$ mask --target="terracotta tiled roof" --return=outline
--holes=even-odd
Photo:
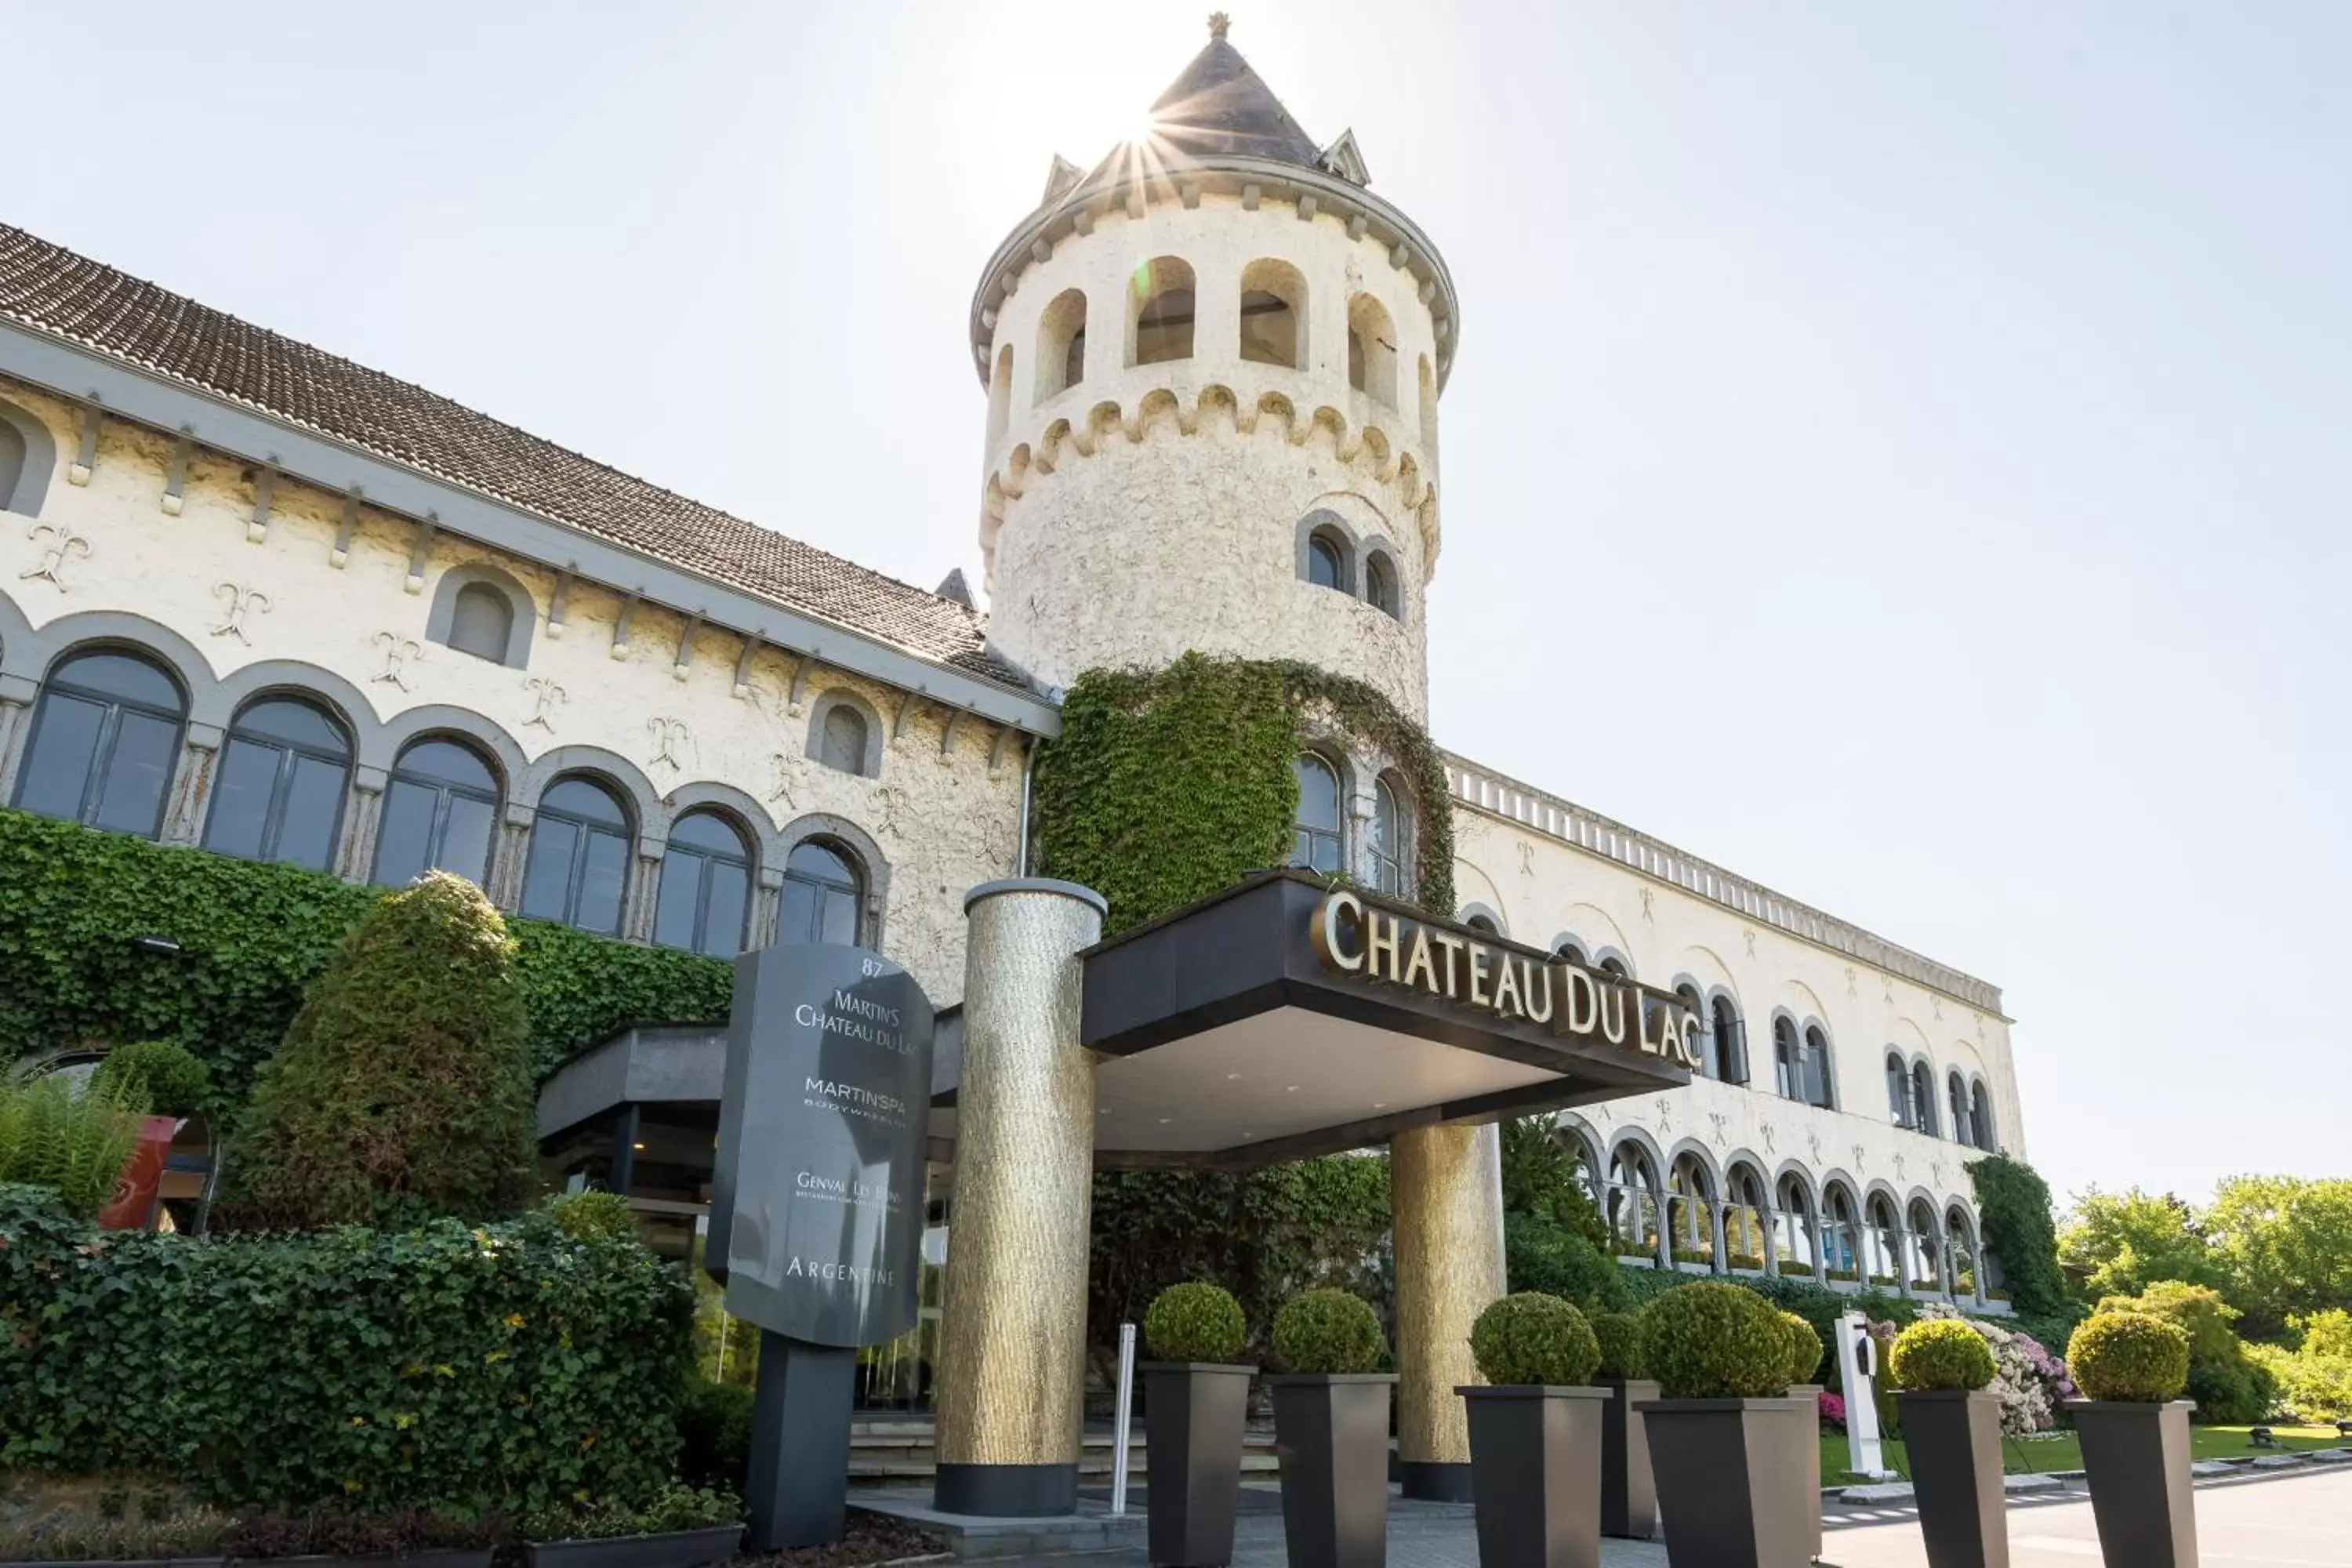
[[[620,545],[933,659],[1017,686],[1021,680],[982,651],[983,617],[971,606],[921,590],[601,464],[431,392],[211,309],[10,226],[0,224],[0,316],[228,398],[399,463],[412,466]]]

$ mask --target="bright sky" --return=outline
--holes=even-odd
[[[2352,1056],[2343,1025],[2352,857],[2344,781],[2352,758],[2352,180],[2351,9],[2322,0],[2221,6],[2150,0],[1878,5],[1223,0],[1236,44],[1319,140],[1354,127],[1376,183],[1443,247],[1464,300],[1464,342],[1444,402],[1447,548],[1430,598],[1433,723],[1439,740],[2002,985],[2016,1027],[2031,1155],[2059,1192],[2138,1183],[2197,1195],[2236,1169],[2352,1174]],[[983,396],[964,343],[968,295],[992,247],[1036,200],[1055,152],[1090,166],[1203,42],[1207,4],[673,4],[37,5],[0,0],[10,134],[0,217],[926,586],[976,560]]]

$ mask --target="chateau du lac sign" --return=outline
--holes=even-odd
[[[1498,1021],[1532,1023],[1580,1044],[1635,1050],[1681,1067],[1699,1068],[1700,1017],[1680,999],[1557,957],[1549,959],[1480,941],[1475,934],[1372,906],[1352,892],[1336,889],[1321,898],[1312,910],[1310,932],[1314,951],[1324,966],[1389,985],[1412,989]]]
[[[924,1210],[926,1132],[931,1085],[933,1008],[913,979],[895,963],[864,949],[829,945],[779,945],[743,954],[737,963],[706,1258],[708,1271],[724,1283],[726,1310],[775,1333],[812,1345],[848,1347],[883,1343],[914,1326]]]

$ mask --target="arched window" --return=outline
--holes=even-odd
[[[1582,944],[1574,937],[1564,937],[1555,943],[1554,950],[1555,955],[1582,967],[1591,967],[1588,955]]]
[[[1402,600],[1395,566],[1385,552],[1374,551],[1367,557],[1365,575],[1365,598],[1367,603],[1392,618],[1402,620]]]
[[[817,759],[826,767],[855,774],[866,773],[870,731],[864,713],[848,702],[836,702],[827,709],[821,722]]]
[[[1435,462],[1438,434],[1438,392],[1430,355],[1422,354],[1418,363],[1418,411],[1421,440],[1425,462],[1433,466]]]
[[[1261,259],[1251,262],[1244,270],[1241,284],[1239,338],[1240,357],[1245,362],[1303,368],[1305,364],[1303,324],[1307,294],[1304,278],[1296,268],[1277,260]]]
[[[1824,1033],[1819,1026],[1809,1026],[1804,1032],[1802,1097],[1807,1103],[1824,1109],[1833,1109],[1832,1078],[1829,1045]]]
[[[618,935],[628,869],[630,825],[620,801],[609,788],[586,777],[560,778],[543,793],[531,829],[520,907],[524,916],[560,921],[599,934]]]
[[[1851,1280],[1859,1278],[1860,1235],[1851,1197],[1843,1186],[1831,1186],[1826,1196],[1823,1244],[1829,1271],[1835,1277]]]
[[[1924,1199],[1915,1199],[1906,1211],[1907,1225],[1910,1232],[1912,1283],[1916,1289],[1940,1290],[1942,1287],[1938,1260],[1939,1226],[1935,1214]]]
[[[1950,1117],[1951,1136],[1957,1141],[1972,1145],[1977,1142],[1971,1126],[1970,1107],[1967,1085],[1961,1072],[1956,1068],[1947,1078],[1947,1093]]]
[[[1041,314],[1035,371],[1034,403],[1044,402],[1083,382],[1085,374],[1087,305],[1086,297],[1080,289],[1069,289],[1054,298]]]
[[[430,869],[446,869],[481,884],[487,880],[489,854],[499,805],[498,785],[490,767],[471,749],[452,740],[435,738],[413,742],[396,760],[386,788],[373,881],[404,887]]]
[[[1864,1260],[1871,1283],[1892,1287],[1898,1283],[1899,1259],[1899,1227],[1895,1207],[1892,1201],[1882,1194],[1871,1198],[1866,1205],[1868,1226]]]
[[[1493,919],[1483,913],[1472,913],[1463,921],[1467,928],[1488,935],[1499,937],[1502,933],[1497,924]]]
[[[1013,349],[1008,342],[1000,348],[995,360],[990,384],[987,433],[988,446],[992,450],[1006,430],[1009,422],[1013,371]]]
[[[168,790],[179,753],[185,704],[176,683],[155,662],[128,651],[99,650],[74,655],[54,666],[43,686],[16,787],[15,805],[26,811],[153,839],[160,833]]]
[[[1777,1185],[1777,1198],[1780,1217],[1776,1226],[1780,1259],[1784,1268],[1792,1266],[1810,1271],[1813,1265],[1817,1247],[1816,1224],[1812,1203],[1802,1180],[1793,1172],[1783,1176]]]
[[[513,607],[507,595],[491,584],[478,582],[465,584],[457,592],[446,642],[451,648],[495,662],[505,662],[514,621]]]
[[[1295,826],[1293,865],[1328,874],[1339,872],[1345,865],[1341,828],[1341,795],[1338,773],[1327,761],[1313,753],[1301,753],[1293,762],[1299,799]]]
[[[1376,890],[1397,897],[1406,897],[1410,860],[1411,813],[1399,791],[1385,775],[1376,781],[1370,848]]]
[[[1938,1135],[1935,1087],[1931,1069],[1924,1060],[1913,1066],[1910,1076],[1914,1115],[1913,1124],[1916,1130],[1929,1136]]]
[[[1631,978],[1630,969],[1623,959],[1612,953],[1601,957],[1595,966],[1599,972],[1620,979]]]
[[[1606,1214],[1620,1256],[1654,1256],[1659,1231],[1659,1177],[1646,1149],[1630,1140],[1621,1142],[1612,1153]]]
[[[23,436],[7,418],[0,416],[0,510],[10,510],[12,501],[22,478],[27,457],[27,447]]]
[[[1350,591],[1346,542],[1331,529],[1317,529],[1309,536],[1307,542],[1307,578],[1311,584],[1345,593]]]
[[[1159,257],[1138,267],[1129,282],[1132,335],[1131,366],[1190,359],[1194,352],[1195,301],[1193,272],[1189,264],[1175,257]]]
[[[751,866],[742,836],[725,817],[714,811],[698,810],[680,816],[671,826],[661,868],[653,937],[656,943],[730,959],[744,949],[747,938]]]
[[[1909,1074],[1899,1052],[1890,1050],[1886,1058],[1885,1068],[1891,1117],[1895,1126],[1906,1128],[1912,1126],[1912,1114]]]
[[[1350,300],[1349,311],[1349,376],[1350,386],[1392,409],[1397,405],[1396,378],[1397,332],[1387,309],[1370,294],[1359,294]]]
[[[1725,1082],[1745,1084],[1748,1078],[1745,1047],[1744,1025],[1728,995],[1717,995],[1710,1007],[1714,1047],[1722,1069],[1721,1076]]]
[[[1977,1148],[1990,1152],[1996,1150],[1997,1146],[1991,1100],[1986,1085],[1979,1080],[1973,1087],[1971,1129],[1973,1144]]]
[[[861,940],[862,879],[855,860],[846,850],[828,840],[809,839],[794,847],[787,858],[781,896],[776,937],[779,944],[818,943],[856,945]]]
[[[1727,1172],[1725,1224],[1728,1267],[1735,1269],[1759,1270],[1763,1268],[1767,1236],[1767,1219],[1763,1184],[1754,1168],[1742,1163]]]
[[[1714,1194],[1711,1178],[1703,1162],[1694,1153],[1685,1152],[1674,1160],[1668,1180],[1668,1213],[1671,1253],[1677,1261],[1714,1263],[1713,1226]]]
[[[350,781],[351,742],[343,726],[313,703],[296,698],[273,696],[247,705],[233,721],[222,751],[204,840],[205,847],[238,858],[331,868]]]
[[[1700,1076],[1719,1079],[1722,1076],[1719,1047],[1715,1036],[1704,1028],[1708,1014],[1695,986],[1685,984],[1675,988],[1675,994],[1702,1028],[1697,1040]]]
[[[1802,1050],[1795,1023],[1785,1016],[1774,1017],[1772,1025],[1777,1091],[1781,1098],[1794,1100],[1804,1099]]]

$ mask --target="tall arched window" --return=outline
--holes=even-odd
[[[1811,1196],[1801,1178],[1793,1173],[1784,1175],[1777,1185],[1777,1197],[1781,1217],[1777,1226],[1779,1256],[1783,1268],[1794,1266],[1809,1271],[1814,1265],[1818,1244],[1816,1219]]]
[[[1796,1024],[1785,1016],[1774,1017],[1772,1025],[1777,1091],[1781,1098],[1794,1100],[1804,1099],[1802,1052]]]
[[[1402,599],[1395,568],[1388,554],[1375,550],[1367,556],[1365,574],[1365,598],[1367,603],[1392,618],[1402,619]]]
[[[386,788],[373,881],[403,887],[430,869],[446,869],[481,884],[487,880],[489,854],[500,802],[496,778],[488,765],[472,749],[450,740],[433,738],[411,742],[395,762]]]
[[[1423,353],[1418,360],[1418,409],[1421,441],[1425,461],[1433,465],[1436,462],[1439,407],[1437,387],[1430,356]]]
[[[870,731],[864,713],[846,701],[837,701],[825,710],[818,737],[818,761],[826,767],[855,774],[863,774],[866,770]]]
[[[1914,1128],[1927,1136],[1937,1136],[1937,1099],[1932,1071],[1925,1060],[1913,1065],[1910,1075],[1912,1098],[1914,1104]]]
[[[1899,1052],[1890,1050],[1885,1061],[1891,1118],[1896,1126],[1907,1128],[1912,1125],[1912,1107],[1909,1074]]]
[[[1295,826],[1293,865],[1329,875],[1344,868],[1340,787],[1338,773],[1327,761],[1313,753],[1302,753],[1294,759],[1294,773],[1298,788],[1299,800]]]
[[[787,858],[781,894],[776,939],[780,944],[812,943],[857,944],[861,939],[860,908],[864,886],[854,858],[830,841],[811,839],[795,846]]]
[[[1609,1178],[1609,1199],[1606,1214],[1619,1253],[1625,1256],[1654,1256],[1659,1231],[1660,1183],[1656,1169],[1646,1150],[1630,1140],[1621,1142],[1612,1152]]]
[[[1677,1261],[1713,1263],[1713,1182],[1703,1162],[1694,1153],[1685,1152],[1674,1160],[1668,1179],[1668,1225],[1672,1255]]]
[[[717,811],[698,810],[680,816],[671,826],[662,863],[653,936],[656,943],[730,959],[744,949],[747,937],[751,865],[742,835]]]
[[[1882,1194],[1873,1196],[1866,1204],[1868,1228],[1865,1264],[1871,1283],[1886,1286],[1897,1285],[1900,1267],[1900,1228],[1894,1203]]]
[[[1261,259],[1251,262],[1244,270],[1241,284],[1239,338],[1240,357],[1245,362],[1303,368],[1305,364],[1303,324],[1307,294],[1305,279],[1296,268],[1279,260]]]
[[[1832,1186],[1826,1194],[1823,1244],[1829,1271],[1835,1277],[1852,1280],[1859,1277],[1860,1233],[1851,1196],[1842,1186]]]
[[[1056,296],[1041,313],[1035,368],[1034,401],[1040,404],[1082,383],[1085,377],[1087,305],[1084,292],[1072,288]]]
[[[185,706],[178,686],[157,664],[130,651],[97,650],[74,655],[54,666],[43,686],[16,792],[16,805],[29,812],[153,839],[161,831],[167,793],[179,752]]]
[[[498,663],[505,660],[513,627],[513,607],[507,595],[490,584],[468,583],[458,590],[452,607],[447,647]]]
[[[1411,814],[1401,795],[1386,776],[1376,781],[1370,850],[1377,890],[1397,897],[1406,897],[1410,858]]]
[[[240,858],[329,868],[334,854],[349,780],[351,743],[343,726],[313,703],[295,698],[275,697],[250,703],[235,718],[223,748],[204,840],[205,847]]]
[[[1701,1026],[1697,1040],[1700,1076],[1719,1079],[1722,1076],[1720,1049],[1715,1036],[1704,1027],[1707,1018],[1707,1012],[1695,985],[1685,984],[1676,988],[1675,994]]]
[[[1957,1141],[1972,1145],[1977,1142],[1971,1127],[1970,1108],[1967,1085],[1959,1070],[1954,1068],[1947,1079],[1947,1093],[1950,1117],[1951,1136]]]
[[[1307,580],[1312,584],[1346,593],[1352,592],[1347,542],[1335,531],[1328,528],[1318,528],[1309,534],[1307,546]]]
[[[599,934],[619,935],[630,854],[630,822],[618,798],[604,784],[576,776],[558,780],[542,794],[531,829],[520,907],[524,916],[557,921]]]
[[[1132,366],[1191,359],[1194,351],[1195,302],[1193,272],[1190,265],[1176,257],[1160,257],[1139,265],[1130,279],[1129,289],[1132,316]]]
[[[1829,1042],[1820,1026],[1809,1026],[1804,1032],[1802,1097],[1807,1103],[1824,1109],[1833,1109],[1832,1078]]]
[[[1350,386],[1392,409],[1397,406],[1397,331],[1386,308],[1370,294],[1358,294],[1349,303],[1349,376]]]
[[[1735,1269],[1759,1270],[1763,1268],[1768,1229],[1764,1186],[1755,1168],[1743,1164],[1734,1166],[1727,1175],[1726,1237],[1728,1266]]]
[[[1973,1086],[1971,1129],[1973,1146],[1990,1152],[1998,1148],[1994,1124],[1992,1104],[1987,1087],[1981,1080]]]
[[[1710,1009],[1713,1038],[1724,1081],[1743,1084],[1748,1079],[1744,1035],[1744,1024],[1728,996],[1719,994],[1713,1000]]]
[[[995,360],[990,384],[987,432],[988,446],[992,451],[1007,428],[1011,410],[1013,368],[1013,348],[1009,342],[1000,348]]]

